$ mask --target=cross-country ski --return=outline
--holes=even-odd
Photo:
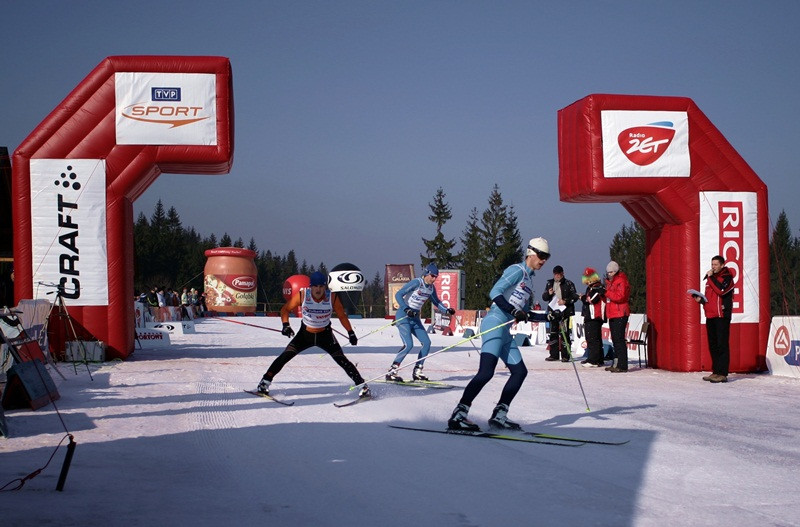
[[[582,446],[583,443],[560,442],[547,440],[543,440],[504,433],[480,431],[437,429],[410,427],[395,425],[388,425],[392,428],[404,430],[416,431],[452,435],[457,435],[481,438],[493,439],[526,443],[532,443],[557,446],[573,447]]]
[[[296,403],[293,401],[285,401],[277,398],[271,395],[260,393],[256,391],[248,390],[244,390],[244,392],[253,395],[260,397],[285,406],[291,406]]]

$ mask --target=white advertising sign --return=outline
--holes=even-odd
[[[212,74],[124,72],[115,74],[116,118],[116,144],[123,145],[216,145],[216,76]]]
[[[759,297],[759,245],[757,229],[758,206],[756,192],[701,192],[699,196],[700,216],[699,251],[701,275],[698,280],[710,269],[712,257],[720,254],[725,260],[725,265],[733,272],[735,279],[733,304],[732,323],[759,323],[758,301]],[[701,283],[697,289],[704,292],[705,284]],[[701,308],[701,322],[705,324],[705,317]]]
[[[30,165],[33,298],[55,298],[44,296],[54,291],[56,285],[61,286],[63,297],[68,305],[87,306],[108,306],[108,263],[106,239],[106,167],[104,159],[31,159]]]
[[[800,379],[800,317],[774,317],[771,322],[769,337],[767,344],[766,363],[771,374]]]
[[[607,110],[601,112],[601,122],[603,146],[603,166],[605,178],[643,177],[689,177],[691,167],[689,151],[689,133],[688,116],[687,112],[669,111],[635,111]]]

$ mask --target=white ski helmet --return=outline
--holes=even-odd
[[[533,254],[537,254],[540,258],[545,259],[550,257],[549,245],[546,239],[539,237],[530,239],[525,256],[529,256]]]

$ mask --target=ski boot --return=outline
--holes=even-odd
[[[398,374],[399,363],[393,363],[386,375],[385,378],[388,381],[403,382],[403,380]]]
[[[423,367],[421,364],[417,364],[413,369],[412,378],[415,381],[429,381],[429,378],[423,374],[422,369],[423,371]]]
[[[467,417],[470,407],[464,404],[459,403],[454,410],[448,422],[448,429],[458,431],[481,431],[478,425],[468,420]]]
[[[364,384],[359,392],[358,397],[361,398],[371,398],[372,394],[368,386],[369,385]]]
[[[517,423],[510,421],[507,417],[507,413],[509,408],[507,404],[501,403],[496,405],[493,411],[492,416],[489,421],[490,427],[499,429],[514,430],[521,430],[521,426]]]
[[[256,389],[257,393],[264,395],[269,395],[269,389],[271,382],[269,380],[262,378]]]

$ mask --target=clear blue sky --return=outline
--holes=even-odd
[[[535,281],[538,295],[554,264],[561,264],[575,282],[586,265],[604,268],[612,235],[633,220],[619,204],[566,204],[558,199],[557,111],[591,93],[641,94],[691,97],[769,187],[771,223],[785,208],[795,236],[800,226],[800,172],[796,163],[800,134],[799,1],[686,1],[477,2],[473,1],[178,1],[101,1],[7,1],[2,3],[0,107],[0,143],[13,151],[55,106],[106,56],[150,54],[229,56],[233,66],[235,99],[235,158],[231,174],[221,176],[163,175],[135,204],[135,213],[151,214],[157,200],[176,208],[185,226],[193,226],[203,235],[255,238],[258,247],[282,255],[292,249],[310,264],[353,262],[370,277],[387,263],[419,263],[423,239],[435,234],[428,207],[438,187],[443,187],[454,216],[444,229],[446,237],[459,238],[473,206],[482,212],[495,182],[507,203],[515,207],[523,239],[541,235],[549,239],[554,257]]]

